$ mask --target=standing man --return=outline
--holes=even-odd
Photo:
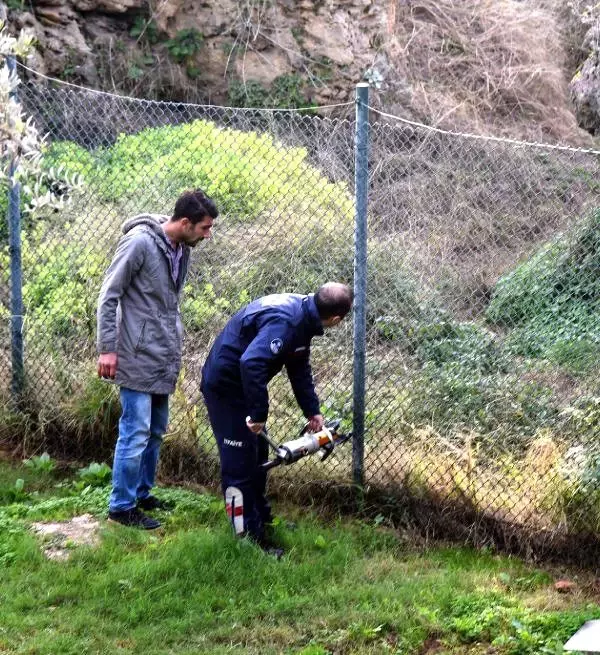
[[[181,364],[183,331],[179,312],[179,298],[187,273],[191,248],[210,236],[213,220],[219,215],[214,202],[199,189],[185,192],[177,199],[172,217],[148,214],[137,215],[123,223],[123,233],[112,261],[106,272],[99,296],[97,318],[98,376],[114,380],[119,385],[122,410],[113,466],[113,486],[109,504],[109,519],[124,525],[148,529],[159,528],[160,522],[145,515],[142,510],[159,509],[165,505],[150,493],[153,486],[161,442],[168,425],[168,396],[174,391]]]
[[[268,459],[268,443],[258,434],[264,429],[269,410],[268,383],[285,366],[296,399],[309,423],[308,428],[314,432],[320,430],[324,423],[315,389],[309,358],[311,338],[324,334],[324,329],[337,325],[352,308],[353,291],[344,284],[330,282],[323,285],[315,294],[303,295],[286,293],[266,296],[251,303],[232,317],[214,343],[203,368],[201,388],[208,411],[209,419],[218,444],[221,463],[222,488],[228,512],[237,535],[247,535],[268,552],[281,556],[282,550],[273,548],[265,536],[265,526],[272,522],[271,509],[265,497],[266,473],[260,466]]]

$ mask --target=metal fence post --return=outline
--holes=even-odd
[[[354,333],[353,337],[354,349],[353,410],[353,450],[352,463],[354,484],[362,488],[364,477],[364,438],[365,416],[365,371],[366,349],[366,301],[367,279],[367,217],[368,173],[368,109],[369,87],[368,83],[359,83],[356,87],[355,158],[355,219],[354,248]]]
[[[9,182],[7,218],[9,229],[10,279],[11,319],[11,352],[12,368],[11,389],[14,402],[20,402],[24,387],[24,372],[23,321],[22,272],[20,194],[20,184],[15,179],[16,163],[14,155],[9,166],[8,178]],[[7,56],[7,65],[10,75],[14,73],[16,69],[15,56]],[[12,98],[17,94],[13,93]]]

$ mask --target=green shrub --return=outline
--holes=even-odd
[[[494,289],[493,295],[486,313],[486,318],[492,323],[510,328],[519,325],[536,316],[551,306],[555,295],[555,275],[559,259],[564,255],[564,244],[561,240],[545,245],[541,250],[510,273],[499,280]]]
[[[500,648],[509,655],[557,655],[563,652],[562,646],[584,622],[597,616],[597,609],[591,605],[576,612],[549,612],[542,614],[537,611],[523,606],[515,600],[510,600],[496,593],[491,593],[486,596],[476,594],[459,596],[454,600],[448,614],[443,620],[443,625],[449,632],[458,636],[461,643],[487,643]]]
[[[560,236],[545,246],[536,254],[498,282],[485,317],[496,325],[516,329],[508,335],[506,344],[510,354],[547,359],[568,368],[573,372],[586,372],[593,366],[600,350],[600,213],[598,209],[567,234]]]
[[[476,367],[468,368],[456,362],[446,362],[440,366],[432,362],[427,362],[422,369],[400,393],[404,420],[408,423],[418,425],[433,425],[435,429],[444,433],[469,428],[483,434],[493,433],[502,437],[502,447],[521,449],[525,447],[528,437],[534,434],[539,426],[556,420],[557,410],[553,405],[551,391],[536,383],[523,381],[515,374],[485,374]]]
[[[513,355],[518,355],[529,358],[545,358],[561,366],[574,373],[585,373],[596,366],[597,358],[600,347],[600,312],[595,308],[583,303],[570,302],[560,310],[544,312],[510,332],[506,338],[505,345],[508,352]]]
[[[71,384],[71,394],[68,400],[64,405],[65,424],[76,426],[76,432],[84,439],[89,439],[99,445],[104,444],[112,445],[117,429],[118,420],[121,412],[121,408],[117,386],[97,377],[94,367],[90,365],[83,365],[83,370],[79,371],[77,378],[79,385]]]
[[[81,481],[90,486],[107,486],[111,481],[112,472],[110,467],[104,463],[93,462],[87,466],[80,469],[77,474]]]
[[[423,289],[420,289],[406,268],[392,258],[388,256],[384,249],[379,249],[376,242],[370,244],[367,263],[369,274],[368,282],[369,300],[367,320],[382,341],[389,341],[410,351],[415,349],[417,341],[416,333],[422,326],[436,319],[438,314],[432,301],[423,301]]]
[[[130,36],[137,39],[142,39],[146,42],[151,45],[158,43],[159,39],[159,30],[154,18],[147,18],[141,15],[136,16],[133,26],[132,26],[129,31]]]
[[[494,334],[484,328],[474,323],[452,321],[448,319],[422,325],[417,329],[415,334],[416,352],[419,360],[424,363],[430,362],[440,366],[452,364],[467,370],[480,370],[484,372],[496,372],[501,362],[501,351]]]
[[[170,55],[178,62],[181,63],[194,56],[200,49],[204,39],[203,35],[196,28],[187,28],[177,32],[175,36],[167,41],[166,45]]]
[[[229,85],[228,92],[228,104],[233,107],[258,108],[262,107],[277,108],[299,108],[317,106],[307,101],[304,93],[305,81],[302,77],[296,74],[285,74],[275,78],[268,89],[258,82],[254,80],[241,81],[237,80],[232,80]]]
[[[30,495],[25,489],[25,481],[21,478],[16,480],[12,486],[0,486],[0,505],[9,505],[13,503],[18,503],[28,499]]]
[[[229,83],[228,92],[228,104],[233,107],[265,107],[269,106],[269,91],[261,84],[254,80],[248,80],[244,82],[237,80],[233,80]]]
[[[581,395],[572,404],[564,408],[561,413],[561,432],[565,433],[569,433],[577,437],[580,443],[596,443],[597,435],[600,430],[600,396]]]
[[[98,291],[106,263],[106,256],[93,242],[83,245],[79,242],[80,234],[67,225],[61,232],[49,237],[40,229],[24,234],[22,252],[24,270],[28,271],[23,288],[23,299],[28,312],[29,331],[43,333],[45,339],[55,343],[62,339],[70,350],[75,338],[91,339],[95,329],[95,310]]]
[[[56,468],[56,463],[46,451],[41,456],[34,456],[28,459],[24,460],[24,466],[36,472],[50,473]]]
[[[181,189],[200,187],[213,197],[223,213],[238,221],[253,221],[266,212],[276,212],[278,216],[302,218],[304,230],[309,230],[311,224],[325,225],[330,228],[351,225],[353,214],[353,201],[345,184],[331,182],[307,162],[307,149],[285,147],[269,135],[217,127],[211,122],[198,120],[188,124],[146,129],[134,135],[120,135],[113,146],[89,152],[72,144],[55,144],[50,148],[47,158],[49,166],[63,164],[68,172],[82,173],[95,193],[104,201],[111,202],[126,198],[144,188],[151,178],[156,196],[175,199]]]
[[[600,209],[579,223],[570,233],[559,236],[536,254],[498,282],[495,288],[487,313],[487,318],[492,322],[512,328],[545,312],[563,314],[565,310],[570,310],[573,303],[591,304],[600,301]]]
[[[231,300],[222,296],[217,296],[213,284],[208,283],[202,286],[186,285],[184,298],[182,308],[187,328],[194,331],[204,331],[212,328],[212,332],[237,311],[247,304],[251,299],[247,290],[243,289]]]

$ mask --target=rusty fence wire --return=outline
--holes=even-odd
[[[600,388],[596,373],[600,340],[600,172],[597,152],[446,133],[371,110],[369,150],[365,488],[400,506],[408,502],[422,520],[469,532],[555,548],[575,536],[595,541],[600,534],[600,451],[596,443],[600,422]],[[170,213],[180,191],[199,186],[214,198],[221,212],[211,240],[196,248],[182,303],[186,333],[183,374],[172,400],[171,424],[165,440],[162,467],[184,479],[202,468],[205,479],[216,480],[216,452],[198,390],[200,370],[210,343],[229,316],[251,299],[272,292],[311,292],[325,280],[354,281],[354,122],[352,106],[310,111],[272,111],[144,101],[34,80],[20,88],[20,101],[49,140],[45,163],[82,176],[65,210],[23,219],[23,279],[26,394],[17,411],[10,400],[10,318],[5,224],[0,223],[2,277],[0,281],[0,410],[5,416],[0,436],[27,434],[32,444],[51,444],[82,457],[92,451],[108,458],[114,443],[118,404],[114,389],[95,378],[95,308],[99,287],[125,219],[140,212]],[[352,427],[353,323],[348,321],[313,343],[313,369],[324,413]],[[291,486],[312,481],[351,483],[352,451],[341,449],[324,464],[308,458],[291,469],[275,472]],[[278,441],[294,437],[302,421],[287,380],[280,375],[271,385],[271,433]]]

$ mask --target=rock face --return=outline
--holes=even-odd
[[[29,65],[39,72],[90,87],[150,99],[236,105],[294,107],[313,103],[321,105],[352,100],[355,84],[365,80],[382,93],[372,93],[372,104],[397,114],[450,129],[506,134],[534,140],[548,136],[577,143],[590,137],[577,127],[571,102],[575,103],[579,125],[593,134],[600,134],[600,19],[594,22],[585,43],[590,56],[571,84],[569,100],[568,80],[560,63],[562,42],[543,35],[553,35],[558,17],[535,9],[550,1],[458,3],[452,0],[239,0],[36,0],[9,11],[9,25],[14,31],[26,27],[35,33],[38,48]]]
[[[595,136],[600,135],[600,23],[595,23],[587,33],[584,43],[584,50],[589,54],[584,63],[571,82],[570,88],[572,101],[575,107],[577,119],[580,126]]]
[[[396,0],[287,0],[240,2],[236,0],[161,0],[153,4],[143,0],[39,0],[24,5],[29,11],[9,11],[9,22],[15,30],[26,26],[36,34],[38,48],[31,66],[46,74],[95,87],[161,98],[218,102],[227,101],[229,85],[233,82],[246,89],[250,82],[265,89],[282,77],[306,98],[318,103],[347,100],[355,85],[378,60],[385,67],[384,45],[390,33]]]

